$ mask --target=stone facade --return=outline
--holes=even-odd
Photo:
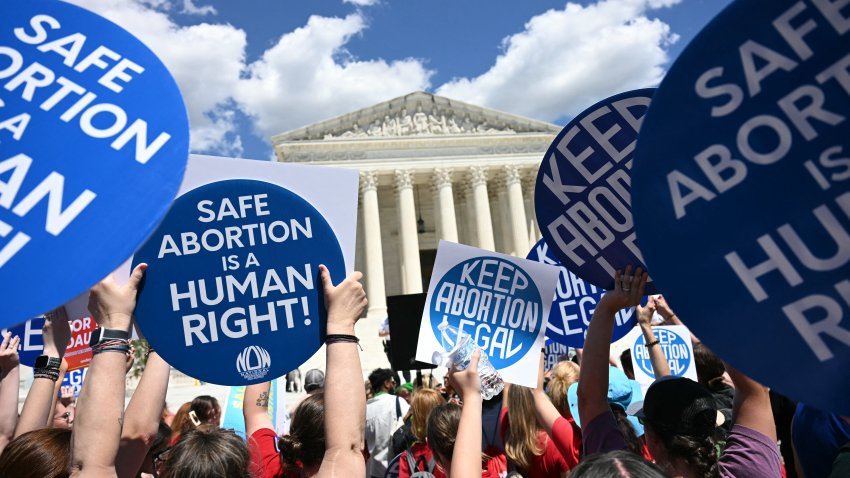
[[[375,355],[378,325],[386,316],[386,296],[421,292],[427,288],[435,251],[441,239],[524,257],[540,236],[534,217],[533,203],[534,183],[540,162],[560,128],[554,125],[471,105],[424,92],[417,92],[325,121],[274,136],[272,140],[277,159],[282,162],[305,163],[356,169],[360,171],[360,190],[356,268],[364,272],[369,305],[367,319],[360,322],[358,334],[370,351],[364,355],[364,368],[387,364]]]

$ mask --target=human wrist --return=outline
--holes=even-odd
[[[110,329],[121,330],[129,332],[132,322],[132,314],[128,314],[123,312],[116,312],[114,313],[108,313],[100,317],[96,321],[99,327],[106,329]]]
[[[51,340],[47,340],[43,348],[42,354],[51,357],[56,357],[60,359],[64,357],[65,350],[64,348],[60,351],[56,346],[52,344],[52,338]]]
[[[349,324],[341,323],[328,323],[326,330],[327,335],[355,335],[355,330],[354,323]]]

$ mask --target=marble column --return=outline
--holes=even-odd
[[[487,167],[475,166],[470,168],[469,173],[469,179],[472,189],[471,193],[474,212],[475,227],[477,242],[477,247],[495,252],[495,245],[489,198],[487,187]]]
[[[534,193],[536,176],[533,170],[525,172],[522,181],[522,187],[525,203],[526,221],[528,226],[529,242],[530,247],[534,246],[541,236],[536,219],[536,214],[534,206]]]
[[[435,210],[439,213],[434,215],[438,218],[438,223],[439,239],[445,240],[453,242],[458,242],[458,234],[453,192],[452,187],[452,170],[448,168],[435,168],[433,175],[433,185],[435,192]]]
[[[365,249],[365,276],[367,297],[369,302],[368,317],[382,319],[386,317],[387,313],[381,233],[377,189],[377,174],[373,171],[361,171],[360,176],[360,188],[362,207],[362,213]]]
[[[402,291],[405,294],[422,293],[422,284],[418,237],[412,177],[408,170],[395,170],[394,184],[396,188],[399,231],[399,242]]]
[[[506,187],[507,191],[508,209],[511,232],[513,243],[514,254],[523,258],[528,253],[530,248],[528,240],[528,229],[526,221],[525,206],[522,189],[520,170],[515,166],[506,164],[503,168]]]

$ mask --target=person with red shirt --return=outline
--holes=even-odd
[[[362,276],[359,272],[355,272],[335,287],[325,266],[319,266],[327,311],[327,369],[324,392],[312,395],[303,401],[295,411],[289,436],[278,439],[268,414],[270,382],[246,386],[243,410],[251,460],[250,469],[252,478],[278,478],[339,476],[340,470],[346,470],[346,476],[366,476],[365,461],[361,451],[363,441],[366,410],[366,399],[362,389],[360,360],[354,330],[355,323],[365,312],[367,303],[365,292],[359,281]],[[330,336],[346,339],[331,341]]]
[[[526,387],[508,384],[504,393],[504,402],[500,418],[500,431],[505,444],[506,455],[522,475],[544,478],[560,478],[565,476],[571,468],[554,443],[536,421],[532,390]]]

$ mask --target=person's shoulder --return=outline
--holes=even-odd
[[[275,431],[269,428],[261,428],[257,430],[252,434],[251,434],[250,438],[255,440],[272,438],[273,439],[277,439],[277,435]]]

